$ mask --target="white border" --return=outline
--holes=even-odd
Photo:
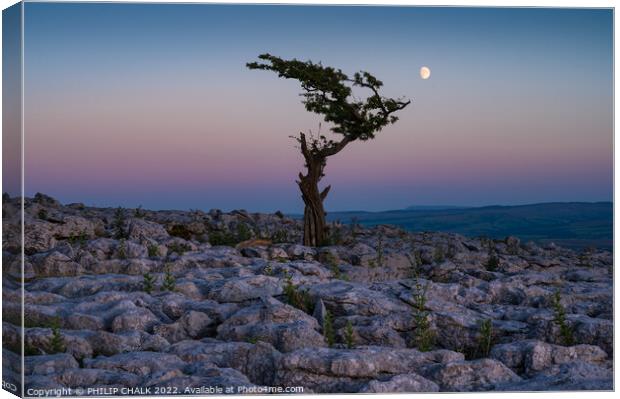
[[[561,1],[555,0],[488,1],[464,0],[429,1],[401,0],[377,1],[365,0],[361,1],[347,0],[320,0],[308,1],[294,0],[282,1],[246,0],[238,1],[230,0],[208,1],[142,0],[126,1],[126,3],[192,3],[271,4],[363,5],[380,5],[453,6],[494,7],[561,7],[565,8],[576,7],[590,7],[615,8],[614,2],[609,0],[592,0],[588,1],[568,0]],[[595,398],[614,398],[616,393],[608,392],[587,392],[547,393],[543,392],[531,393],[473,393],[464,394],[473,397],[482,397],[491,399],[512,398],[519,398],[523,397],[552,399],[559,398],[581,398],[585,396]],[[618,32],[615,28],[615,14],[614,16],[614,156],[618,151],[618,144],[615,139],[615,117],[618,111],[615,96],[618,86],[616,79],[617,65],[615,61],[616,48],[618,41]],[[454,394],[440,394],[407,394],[399,395],[400,397],[433,398]],[[614,203],[620,188],[615,184],[619,166],[614,160]],[[23,141],[24,114],[23,83],[22,78],[22,164],[24,152]],[[618,298],[618,284],[614,284],[614,322],[617,320],[617,308],[615,304],[615,298]],[[617,336],[617,330],[614,325],[614,359],[618,359]],[[14,0],[0,0],[0,5],[4,9],[16,3]],[[122,1],[72,0],[67,0],[58,2],[120,2]],[[16,397],[4,390],[0,390],[0,399]],[[324,397],[336,397],[341,398],[359,396],[360,395],[320,395]],[[620,247],[618,240],[614,240],[614,254],[617,254]],[[614,370],[615,384],[619,383],[617,365]],[[614,237],[616,237],[618,223],[614,216]],[[396,394],[386,395],[381,394],[375,396],[381,398],[393,396]],[[23,20],[24,16],[22,11],[22,49],[23,47]],[[22,174],[22,197],[24,188],[23,173]],[[0,20],[0,44],[1,40],[1,18]],[[303,397],[309,397],[312,395],[295,395]],[[1,140],[0,142],[0,161],[1,157]],[[28,0],[30,2],[45,0]],[[22,68],[23,66],[23,49],[22,51]],[[258,395],[267,398],[272,396]],[[614,255],[614,270],[616,264]],[[2,80],[0,73],[0,87]],[[0,107],[3,102],[0,98]]]

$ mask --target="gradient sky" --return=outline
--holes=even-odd
[[[244,65],[261,53],[319,61],[351,73],[366,69],[385,82],[384,95],[412,97],[414,103],[399,114],[401,121],[380,133],[374,141],[354,143],[328,162],[324,184],[333,184],[326,204],[327,210],[377,210],[402,208],[414,204],[439,205],[515,204],[554,201],[611,201],[613,193],[612,10],[298,6],[272,6],[26,3],[25,10],[25,173],[27,196],[41,190],[66,202],[149,208],[243,208],[254,211],[301,211],[302,205],[294,179],[302,166],[301,155],[287,136],[318,127],[321,117],[304,111],[297,82],[278,79],[274,73],[248,70]],[[424,82],[417,72],[423,64],[432,68],[432,77]]]

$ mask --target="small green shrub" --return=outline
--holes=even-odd
[[[134,211],[134,217],[137,218],[143,218],[147,215],[146,214],[142,209],[142,205],[139,205]]]
[[[169,267],[166,270],[162,286],[162,290],[167,291],[174,291],[176,286],[176,280]]]
[[[500,264],[500,260],[495,251],[493,250],[489,250],[489,253],[488,258],[485,264],[485,269],[488,271],[493,272],[497,271],[498,268]]]
[[[457,248],[454,244],[450,243],[448,246],[445,257],[446,256],[449,259],[454,259],[454,256],[455,258],[457,252]]]
[[[299,309],[307,313],[307,314],[311,314],[313,310],[313,304],[312,299],[309,294],[307,290],[301,290],[296,286],[292,282],[292,277],[287,273],[285,276],[284,294],[286,298],[286,302],[290,305]]]
[[[326,341],[329,347],[333,347],[333,346],[335,342],[335,337],[332,318],[331,314],[328,309],[326,311],[323,322],[323,334]]]
[[[143,274],[143,289],[147,294],[151,294],[154,288],[154,277],[148,272],[147,272]]]
[[[350,320],[348,320],[345,329],[344,336],[346,345],[348,349],[352,349],[354,346],[353,332],[353,328],[352,324]]]
[[[117,249],[117,257],[120,259],[126,259],[127,257],[127,247],[125,239],[120,239],[119,242]]]
[[[52,336],[50,342],[50,354],[58,353],[62,353],[66,350],[65,346],[64,339],[60,330],[60,318],[55,318],[52,323],[51,330],[52,328]]]
[[[160,255],[159,248],[157,245],[153,244],[149,244],[147,248],[148,250],[148,256],[152,258],[154,257],[158,257]]]
[[[276,231],[272,234],[270,238],[272,242],[272,243],[276,244],[281,243],[285,243],[289,242],[288,232],[284,229],[281,229]]]
[[[245,223],[238,223],[236,227],[236,239],[237,243],[249,240],[253,237],[252,232],[252,231],[249,226]]]
[[[592,265],[590,253],[583,251],[578,257],[578,265],[582,267],[592,267]]]
[[[46,209],[40,209],[37,214],[38,218],[42,220],[47,220],[48,214]]]
[[[378,238],[377,243],[376,254],[376,258],[375,260],[376,266],[383,266],[384,264],[385,257],[384,248],[383,237],[381,234]]]
[[[69,243],[73,245],[78,245],[82,247],[86,246],[88,238],[86,232],[80,232],[82,233],[71,235],[68,239]]]
[[[423,287],[422,287],[419,276],[418,265],[415,255],[413,256],[407,256],[412,267],[412,271],[414,286],[412,292],[414,302],[413,306],[414,312],[414,319],[416,327],[414,332],[413,345],[423,352],[430,351],[434,345],[435,335],[431,328],[429,318],[429,314],[426,310],[427,292],[430,285],[430,281]]]
[[[444,261],[445,259],[445,252],[443,246],[440,245],[440,246],[435,247],[433,254],[433,259],[435,263],[440,263]]]
[[[332,254],[328,252],[325,255],[326,260],[330,268],[331,274],[332,272],[332,277],[336,279],[341,279],[341,274],[338,263],[337,258]]]
[[[190,240],[192,237],[192,233],[188,230],[186,226],[178,224],[175,224],[169,228],[168,233],[172,236],[181,238],[185,240]]]
[[[358,233],[359,227],[360,229],[359,219],[356,217],[352,217],[350,220],[350,233],[352,237],[356,237]]]
[[[191,248],[188,244],[176,242],[173,242],[168,245],[168,249],[171,254],[173,252],[179,254],[177,255],[182,255],[186,252],[190,250],[191,250]]]
[[[574,345],[575,341],[572,328],[568,324],[566,320],[566,311],[564,307],[561,303],[561,295],[559,290],[560,289],[556,290],[551,299],[552,306],[554,311],[554,317],[553,322],[559,327],[560,333],[560,337],[561,341],[564,346],[570,346]]]
[[[113,227],[114,235],[116,239],[121,239],[128,238],[128,233],[125,227],[126,221],[125,210],[119,206],[115,211],[114,216],[113,223]]]
[[[493,334],[492,323],[491,319],[484,319],[480,324],[480,328],[478,342],[478,350],[482,357],[488,357],[493,343]]]

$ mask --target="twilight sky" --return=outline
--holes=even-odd
[[[468,205],[513,204],[555,201],[611,201],[613,193],[612,10],[358,7],[342,7],[25,3],[25,175],[27,196],[41,191],[68,202],[127,207],[225,209],[243,208],[254,211],[301,211],[302,205],[294,179],[302,166],[301,156],[288,135],[317,128],[321,117],[304,111],[296,82],[279,79],[271,72],[248,70],[244,64],[265,51],[286,58],[310,59],[341,68],[350,74],[362,68],[385,82],[385,96],[409,96],[414,102],[399,114],[401,121],[383,130],[374,141],[354,143],[329,161],[323,183],[333,185],[325,206],[329,210],[385,210],[414,205]],[[423,81],[417,72],[423,64],[432,68],[432,78]]]

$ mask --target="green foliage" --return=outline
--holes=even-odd
[[[121,239],[128,238],[128,233],[125,227],[126,221],[125,210],[119,206],[115,211],[113,221],[113,225],[114,237],[117,239]]]
[[[191,250],[191,248],[188,244],[176,242],[171,242],[173,243],[168,244],[168,249],[171,254],[173,252],[179,254],[177,255],[182,255],[186,252],[190,250]]]
[[[326,341],[329,347],[333,347],[335,340],[335,336],[332,318],[332,316],[329,310],[326,310],[324,317],[323,324],[323,334]]]
[[[73,245],[78,245],[81,247],[87,246],[86,245],[88,238],[86,232],[80,232],[82,233],[71,235],[68,239],[69,243]]]
[[[336,256],[329,252],[326,252],[324,256],[329,266],[332,273],[332,277],[336,279],[341,279],[341,274]]]
[[[312,299],[309,294],[307,290],[300,290],[292,281],[292,277],[286,272],[285,279],[285,283],[283,291],[286,298],[286,302],[290,305],[295,307],[303,311],[308,314],[312,313],[314,305]]]
[[[561,302],[561,295],[559,290],[560,289],[556,290],[551,299],[552,306],[554,311],[554,317],[553,322],[559,327],[560,333],[560,338],[563,346],[571,346],[575,344],[575,340],[573,334],[573,330],[568,324],[566,320],[566,311],[564,307]]]
[[[443,246],[440,245],[434,248],[433,256],[433,259],[435,263],[440,263],[444,261],[445,259],[445,252]]]
[[[490,249],[489,248],[489,253],[488,258],[485,264],[485,269],[488,271],[493,272],[497,271],[498,268],[500,264],[500,260],[498,256],[494,250]]]
[[[238,223],[235,228],[235,233],[228,230],[224,231],[218,231],[214,230],[209,233],[209,243],[214,246],[234,246],[241,242],[246,241],[252,238],[252,231],[246,223]],[[275,233],[278,234],[284,234],[280,239],[286,240],[285,236],[286,232],[282,233]]]
[[[416,326],[413,339],[413,345],[423,352],[429,351],[434,347],[435,335],[431,328],[429,318],[429,314],[426,310],[427,292],[430,285],[429,281],[423,288],[420,281],[417,261],[414,254],[414,256],[407,256],[412,267],[413,280],[414,286],[412,292],[413,297],[414,319]]]
[[[62,353],[66,350],[65,346],[64,339],[60,330],[60,318],[55,318],[52,323],[51,330],[52,328],[52,336],[50,340],[50,354],[58,353]]]
[[[281,243],[285,243],[289,242],[288,233],[285,229],[281,229],[276,231],[271,235],[270,240],[275,244]]]
[[[143,289],[147,294],[151,294],[154,288],[154,282],[155,280],[153,276],[148,272],[147,272],[143,274]]]
[[[42,220],[47,220],[48,214],[46,209],[40,209],[37,214],[38,218]]]
[[[333,225],[329,227],[328,234],[325,244],[327,246],[342,245],[345,241],[342,233],[342,229],[335,225]]]
[[[385,259],[384,248],[383,237],[384,236],[380,235],[377,240],[376,257],[375,262],[376,266],[383,266],[384,264]]]
[[[148,256],[152,258],[154,257],[158,257],[160,255],[159,248],[157,245],[153,244],[149,244],[147,248],[148,250]]]
[[[264,267],[263,272],[264,274],[269,276],[273,275],[273,268],[270,262]]]
[[[446,257],[449,259],[454,259],[455,255],[456,257],[457,247],[452,243],[451,242],[448,246],[446,253]]]
[[[139,205],[134,211],[134,217],[137,218],[143,218],[147,215],[146,214],[142,209],[142,205]]]
[[[126,259],[127,257],[127,245],[125,239],[120,239],[118,244],[117,251],[117,257],[120,259]]]
[[[585,251],[578,255],[578,265],[582,267],[592,267],[591,256],[589,252]]]
[[[491,319],[484,319],[480,324],[480,328],[478,342],[478,350],[482,357],[484,358],[488,357],[493,343],[493,332],[492,323]]]
[[[231,232],[227,231],[213,231],[209,233],[209,243],[213,246],[233,246],[237,244],[237,242],[234,236]]]
[[[170,269],[170,267],[167,267],[166,269],[164,278],[162,286],[162,290],[167,291],[174,291],[176,286],[176,280]]]
[[[360,226],[359,223],[359,219],[356,217],[351,217],[350,222],[350,233],[352,237],[356,237],[358,231]]]
[[[252,238],[252,231],[249,226],[245,223],[238,223],[236,226],[236,239],[237,243],[249,240]]]
[[[253,344],[257,344],[261,339],[260,337],[256,336],[252,337],[248,337],[246,338],[246,342]]]
[[[345,329],[344,336],[346,345],[348,349],[352,349],[354,347],[353,328],[352,324],[350,320],[348,320]]]
[[[380,96],[379,90],[384,84],[368,72],[362,71],[355,73],[351,79],[339,69],[324,66],[311,61],[287,60],[268,54],[262,54],[257,57],[264,62],[252,62],[247,64],[248,69],[269,70],[277,73],[279,77],[298,80],[303,90],[303,102],[307,111],[323,115],[324,120],[332,124],[331,130],[335,133],[343,134],[350,140],[366,140],[374,138],[375,133],[379,131],[388,124],[395,123],[398,119],[393,113],[406,107],[410,102]],[[358,87],[370,90],[371,95],[363,101],[353,96],[352,87]]]
[[[192,233],[188,230],[186,226],[179,224],[175,224],[169,228],[168,233],[172,236],[181,238],[185,240],[190,240],[192,237]]]

